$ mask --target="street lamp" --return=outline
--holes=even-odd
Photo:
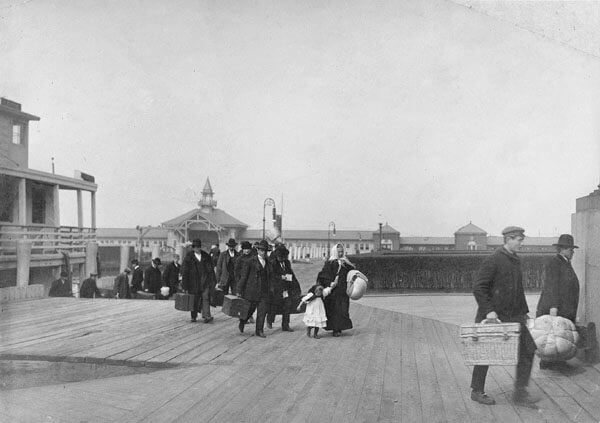
[[[330,230],[332,226],[333,228],[333,233],[334,237],[336,233],[336,228],[335,223],[336,222],[330,221],[328,225],[328,253],[329,253],[331,249],[330,244]]]
[[[138,238],[137,242],[138,246],[138,261],[140,261],[141,263],[142,253],[142,247],[143,237],[153,228],[149,225],[145,227],[144,227],[137,225],[135,230],[138,230]]]
[[[263,224],[262,239],[266,239],[265,236],[265,221],[266,223],[265,214],[265,209],[267,205],[269,205],[274,208],[275,206],[275,201],[271,198],[269,197],[265,199],[263,205]]]

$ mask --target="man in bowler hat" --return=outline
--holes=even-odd
[[[90,277],[84,280],[81,285],[79,292],[79,298],[92,298],[96,297],[97,298],[101,297],[101,294],[98,288],[96,283],[97,273],[90,273]]]
[[[574,249],[579,248],[574,243],[574,238],[569,234],[562,234],[554,245],[558,253],[550,259],[545,268],[545,278],[542,290],[537,307],[536,317],[547,315],[563,317],[570,320],[575,323],[577,313],[579,297],[579,282],[577,277],[571,264],[571,260],[574,254]],[[548,362],[541,360],[540,365],[541,369],[564,366],[566,362]]]
[[[526,389],[529,382],[535,348],[535,344],[526,325],[528,309],[524,292],[522,280],[522,272],[520,260],[516,253],[520,248],[525,237],[523,228],[510,226],[501,231],[504,238],[504,245],[496,250],[493,255],[485,260],[478,272],[473,291],[478,307],[475,322],[515,322],[520,323],[519,353],[514,390],[512,398],[515,403],[525,405],[532,404],[538,400],[531,396]],[[491,405],[496,401],[485,393],[484,388],[488,366],[474,366],[471,385],[472,390],[471,399],[482,404]]]
[[[52,282],[50,290],[48,295],[51,297],[72,297],[72,288],[71,283],[68,279],[68,272],[65,270],[61,270],[60,274],[60,278]]]
[[[234,238],[230,238],[226,244],[228,248],[225,252],[221,253],[217,261],[216,271],[217,285],[217,290],[223,291],[226,296],[231,288],[231,294],[236,294],[235,287],[235,263],[239,255],[235,248],[238,245]]]
[[[250,258],[245,262],[237,288],[238,296],[250,301],[250,307],[247,315],[245,319],[240,319],[238,329],[243,333],[244,327],[256,309],[257,313],[255,335],[262,338],[267,338],[264,334],[264,328],[265,318],[268,311],[268,303],[269,297],[273,292],[273,273],[271,264],[267,258],[267,252],[271,248],[266,240],[261,240],[257,247],[257,255]]]
[[[299,283],[291,267],[291,264],[287,258],[289,254],[289,250],[282,243],[276,247],[270,256],[275,258],[271,261],[273,270],[273,278],[274,288],[272,297],[270,299],[270,310],[267,316],[267,326],[270,330],[275,320],[275,310],[281,307],[282,315],[282,331],[294,332],[290,325],[290,311],[292,304],[292,297],[299,296],[301,292]]]
[[[210,289],[215,286],[216,282],[215,276],[210,255],[201,250],[201,239],[194,239],[192,242],[192,249],[185,257],[182,264],[182,285],[183,289],[194,296],[194,303],[191,312],[191,322],[196,322],[199,308],[204,322],[209,323],[213,321],[210,309]]]

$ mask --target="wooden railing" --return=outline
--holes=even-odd
[[[69,253],[84,252],[87,243],[91,241],[96,241],[96,236],[95,229],[64,226],[58,227],[53,227],[41,225],[33,225],[23,226],[11,224],[0,224],[0,255],[12,255],[16,254],[16,240],[23,239],[29,240],[32,244],[31,254],[59,254],[64,251]]]

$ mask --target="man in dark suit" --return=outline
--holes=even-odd
[[[204,323],[209,323],[213,321],[210,309],[210,290],[216,285],[216,280],[210,255],[201,250],[201,239],[196,239],[192,241],[192,250],[185,257],[182,264],[182,285],[183,289],[194,296],[194,305],[191,314],[191,322],[196,322],[199,308],[201,310],[202,316]]]
[[[230,238],[226,244],[228,248],[227,250],[219,255],[216,268],[217,289],[223,291],[225,295],[229,294],[230,288],[232,294],[236,294],[235,287],[235,262],[239,255],[235,248],[238,245],[234,238]]]
[[[90,273],[90,277],[84,280],[81,285],[79,292],[79,298],[100,298],[101,294],[97,286],[96,281],[97,274],[93,273]]]
[[[550,259],[545,269],[545,280],[537,307],[536,317],[547,315],[564,317],[575,323],[577,313],[579,297],[579,282],[577,277],[571,264],[571,260],[574,254],[574,249],[578,248],[574,243],[573,237],[569,234],[560,235],[557,243],[552,245],[556,246],[557,254]],[[564,366],[566,362],[548,362],[541,360],[540,365],[541,369]]]
[[[157,257],[151,260],[151,266],[147,267],[144,272],[144,291],[149,292],[155,294],[155,298],[161,298],[160,289],[162,285],[162,275],[159,267],[161,264],[161,259]]]
[[[280,308],[282,312],[282,331],[294,332],[289,325],[290,319],[291,300],[295,296],[299,296],[301,292],[299,283],[291,267],[291,263],[287,258],[290,252],[283,244],[279,244],[270,256],[274,258],[272,261],[274,289],[272,297],[270,299],[270,310],[267,317],[267,327],[272,329],[272,325],[275,320],[275,310]]]
[[[141,268],[137,259],[132,259],[131,261],[132,269],[131,290],[134,295],[138,291],[143,291],[143,271]]]
[[[244,327],[248,320],[257,309],[257,313],[255,335],[262,338],[267,338],[264,334],[264,323],[268,308],[269,295],[273,293],[273,274],[271,264],[267,258],[267,252],[271,248],[266,240],[261,240],[257,247],[257,255],[250,258],[244,264],[238,286],[236,286],[238,296],[250,301],[250,307],[246,319],[240,319],[238,329],[243,333]]]
[[[181,266],[179,262],[180,258],[179,254],[174,254],[172,262],[166,265],[163,274],[163,278],[162,287],[169,287],[169,298],[176,294],[177,292],[181,271]]]
[[[59,279],[52,282],[50,290],[48,295],[51,297],[72,297],[72,288],[71,283],[68,279],[68,272],[64,270],[61,270]]]
[[[504,238],[504,245],[496,250],[494,254],[485,260],[478,272],[473,291],[478,307],[475,323],[488,321],[515,322],[520,323],[520,338],[519,353],[514,390],[512,398],[516,404],[532,404],[538,400],[530,395],[526,388],[529,382],[535,348],[535,344],[526,325],[528,309],[524,292],[522,280],[522,272],[520,260],[516,253],[520,248],[525,237],[523,228],[511,226],[501,231]],[[482,404],[490,405],[495,404],[495,400],[484,392],[484,387],[488,366],[476,365],[473,370],[471,386],[472,390],[471,399]]]
[[[115,298],[120,299],[127,299],[131,298],[129,289],[129,285],[128,276],[131,272],[130,268],[125,268],[122,273],[118,275],[115,279],[113,287],[113,291],[115,292]]]

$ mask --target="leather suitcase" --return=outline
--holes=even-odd
[[[174,295],[175,299],[175,309],[183,311],[192,311],[194,302],[194,296],[190,294],[182,293],[178,293]]]
[[[222,307],[222,312],[231,317],[245,319],[248,313],[250,305],[249,301],[238,297],[234,295],[224,295]]]
[[[224,295],[223,291],[219,291],[215,289],[210,292],[210,306],[215,307],[223,307]]]

